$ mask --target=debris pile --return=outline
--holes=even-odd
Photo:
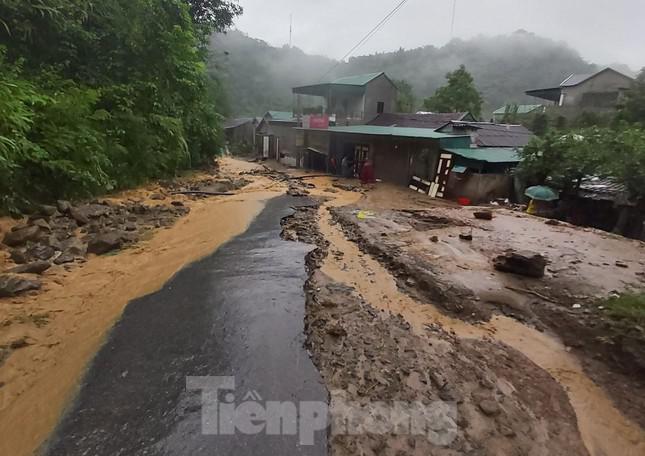
[[[168,227],[174,224],[177,218],[187,214],[190,210],[180,201],[174,201],[169,205],[147,205],[135,200],[117,203],[106,200],[95,200],[91,202],[77,205],[61,200],[54,206],[44,206],[2,236],[2,242],[9,250],[9,257],[17,265],[0,274],[0,296],[12,296],[23,292],[40,288],[40,283],[37,278],[24,278],[19,274],[42,274],[53,265],[64,265],[76,262],[83,262],[88,253],[102,255],[137,242],[142,234],[155,228]],[[160,193],[149,196],[153,200],[167,199],[166,195]]]

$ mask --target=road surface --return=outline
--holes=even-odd
[[[79,392],[43,452],[48,455],[321,455],[326,454],[327,437],[324,431],[316,432],[313,445],[300,445],[302,435],[269,435],[265,434],[205,435],[202,431],[202,391],[187,388],[187,376],[235,376],[235,389],[222,392],[219,399],[234,393],[236,406],[245,396],[266,406],[265,401],[327,401],[327,392],[303,345],[305,255],[313,247],[280,239],[280,219],[292,212],[291,205],[307,203],[285,195],[271,200],[245,232],[202,260],[183,269],[159,291],[131,302],[87,371]]]

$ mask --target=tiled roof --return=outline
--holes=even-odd
[[[452,133],[464,133],[464,130],[468,131],[472,130],[474,134],[471,136],[475,145],[482,147],[523,147],[527,145],[533,135],[528,129],[521,125],[502,124],[483,122],[475,122],[453,121],[447,125],[437,130],[443,132],[452,126]]]
[[[517,114],[527,114],[536,110],[543,107],[543,104],[528,104],[526,105],[517,105]],[[502,115],[507,112],[508,106],[503,106],[492,113],[498,115]]]

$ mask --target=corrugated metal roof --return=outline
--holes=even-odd
[[[565,79],[565,80],[561,82],[560,87],[569,87],[577,85],[592,77],[598,73],[591,73],[587,74],[572,74]]]
[[[581,180],[578,194],[582,197],[599,200],[608,200],[612,201],[622,198],[626,200],[627,192],[626,187],[610,178],[595,177],[586,177]]]
[[[468,112],[455,112],[453,113],[434,113],[422,114],[400,113],[382,113],[367,123],[368,125],[417,128],[426,128],[435,129],[440,127],[453,120],[461,120],[469,114]]]
[[[525,105],[517,105],[517,114],[527,114],[535,110],[543,107],[543,104],[527,104]],[[507,111],[507,105],[494,111],[493,114],[498,115],[504,115]]]
[[[520,161],[517,149],[509,148],[485,147],[487,148],[444,148],[445,151],[458,155],[464,158],[492,163],[516,163]]]
[[[331,84],[348,85],[363,86],[365,85],[374,79],[385,73],[383,72],[379,72],[377,73],[373,73],[357,75],[342,77],[335,80],[331,82]]]
[[[268,111],[267,113],[271,118],[271,120],[282,121],[290,121],[294,120],[294,117],[293,112],[283,111]]]
[[[454,138],[459,136],[457,136],[438,132],[434,130],[426,128],[415,128],[395,127],[368,125],[358,125],[354,126],[342,126],[332,127],[328,129],[329,131],[339,133],[361,134],[368,135],[389,136],[415,138],[442,139],[440,138]]]
[[[252,117],[250,118],[241,118],[229,119],[224,122],[224,129],[230,129],[235,128],[250,122],[253,122],[254,118]]]

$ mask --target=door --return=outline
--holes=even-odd
[[[436,174],[430,187],[429,195],[433,197],[438,197],[443,198],[445,193],[447,182],[452,165],[452,155],[444,153],[440,155],[436,170]]]
[[[269,157],[270,137],[268,136],[263,136],[263,145],[262,154],[263,158],[267,158]]]
[[[354,152],[354,175],[359,177],[363,163],[369,159],[369,145],[355,145]]]

